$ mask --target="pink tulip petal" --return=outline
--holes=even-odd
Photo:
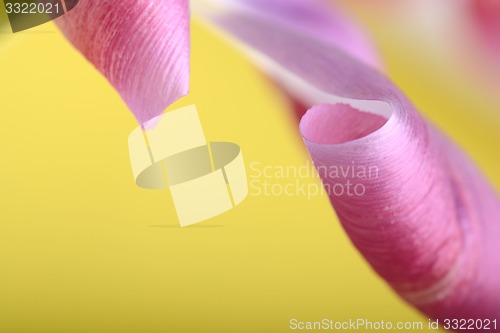
[[[188,93],[189,85],[189,15],[188,0],[86,0],[80,2],[74,9],[56,21],[61,30],[70,41],[110,82],[117,90],[140,124],[145,122],[162,113],[169,105]]]
[[[260,15],[279,23],[297,32],[322,41],[342,49],[354,57],[367,64],[380,69],[382,68],[382,63],[374,46],[370,41],[365,32],[357,26],[353,20],[349,19],[339,9],[335,7],[331,1],[325,0],[243,0],[238,2],[246,5]]]
[[[335,8],[331,2],[326,0],[238,0],[193,0],[193,9],[206,16],[215,18],[222,13],[247,13],[257,20],[273,22],[277,25],[309,39],[323,44],[327,47],[334,47],[338,48],[367,65],[379,69],[383,68],[382,62],[376,49],[364,32],[350,19],[343,15],[339,9]],[[302,116],[306,109],[318,101],[324,99],[324,94],[314,89],[309,89],[301,91],[294,91],[297,87],[290,85],[290,80],[274,73],[274,68],[264,68],[294,99],[297,115]],[[261,66],[266,67],[266,60],[259,56],[257,60]]]
[[[205,17],[243,43],[253,59],[297,98],[325,104],[312,107],[303,118],[300,127],[305,143],[323,181],[342,224],[355,245],[379,274],[404,298],[430,316],[438,318],[485,318],[494,319],[500,317],[500,245],[500,203],[496,194],[464,154],[420,116],[406,96],[381,74],[350,56],[346,52],[297,31],[279,22],[240,8],[232,8],[224,11],[205,13]],[[352,185],[360,184],[364,190],[363,195],[347,194],[348,182]],[[365,175],[348,172],[340,177],[331,170],[353,170],[365,170]],[[341,184],[345,192],[335,191],[335,184]],[[371,167],[374,174],[367,174]]]
[[[279,23],[298,33],[305,35],[339,48],[364,63],[380,70],[384,67],[377,51],[374,45],[363,30],[351,19],[346,16],[340,9],[335,7],[331,1],[323,0],[243,0],[238,3],[248,6],[245,10],[253,10],[254,14]],[[291,97],[294,105],[294,109],[297,121],[299,121],[316,98],[315,96],[295,96]],[[225,0],[228,4],[235,3],[231,0]]]

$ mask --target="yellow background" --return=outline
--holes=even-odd
[[[326,197],[249,196],[239,207],[202,224],[180,229],[168,191],[143,190],[135,186],[129,164],[127,137],[137,123],[108,82],[67,43],[51,23],[17,35],[0,31],[0,332],[122,332],[288,332],[290,318],[309,321],[329,318],[339,321],[361,318],[377,321],[428,321],[397,297],[371,270],[352,246],[340,227]],[[196,103],[208,140],[235,142],[241,146],[247,167],[254,161],[267,165],[303,165],[309,157],[297,133],[297,124],[282,93],[233,49],[195,23],[192,32],[192,61],[191,94],[171,108]],[[499,138],[496,104],[455,74],[450,67],[428,55],[419,47],[402,48],[406,36],[366,19],[386,61],[389,74],[409,95],[418,107],[458,141],[478,162],[498,187],[500,182],[499,162],[496,149]],[[310,178],[305,183],[317,184],[318,180]],[[291,179],[273,180],[286,183]]]

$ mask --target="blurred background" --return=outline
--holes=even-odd
[[[180,229],[168,191],[146,191],[135,186],[129,164],[127,136],[138,125],[114,89],[62,36],[52,22],[14,35],[9,29],[4,12],[0,10],[0,309],[0,332],[288,332],[290,319],[310,321],[328,318],[339,321],[361,318],[374,321],[428,321],[397,297],[373,271],[350,244],[324,194],[315,196],[251,195],[236,209],[197,226]],[[339,0],[334,3],[362,26],[378,48],[387,74],[409,97],[420,111],[452,138],[476,161],[492,183],[500,189],[500,74],[498,56],[500,9],[499,1],[445,0]],[[192,64],[191,93],[170,108],[196,103],[208,141],[233,141],[241,146],[251,181],[252,165],[294,167],[305,165],[309,158],[300,138],[289,99],[232,47],[207,30],[195,19],[192,24]],[[266,179],[282,185],[297,181],[290,177]],[[299,179],[306,185],[320,185],[314,176]]]

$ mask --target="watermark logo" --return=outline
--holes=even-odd
[[[380,169],[376,166],[356,165],[355,161],[346,165],[333,165],[327,166],[315,165],[310,161],[306,161],[300,165],[269,165],[255,161],[250,163],[249,182],[249,195],[254,196],[303,196],[310,200],[314,197],[326,195],[339,197],[344,196],[355,197],[360,197],[365,195],[367,190],[367,183],[379,178]],[[323,183],[320,181],[316,180],[321,179]]]
[[[79,0],[0,0],[3,4],[10,25],[14,33],[29,29],[55,19],[65,14],[74,8],[78,4]]]
[[[223,213],[237,206],[248,196],[248,185],[245,165],[240,147],[232,142],[207,142],[197,110],[193,104],[182,108],[166,112],[154,118],[144,125],[133,130],[129,137],[129,148],[132,170],[137,186],[148,189],[169,189],[181,226],[186,226],[201,222]]]

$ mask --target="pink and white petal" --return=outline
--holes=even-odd
[[[293,32],[326,45],[338,48],[367,65],[381,70],[384,66],[376,48],[367,35],[353,20],[345,15],[340,9],[335,7],[331,1],[325,0],[313,0],[307,1],[297,0],[192,0],[192,6],[195,12],[205,16],[214,18],[218,15],[222,15],[234,13],[247,13],[256,19],[268,22],[272,22]],[[294,78],[284,78],[280,75],[274,75],[275,66],[267,66],[266,60],[259,55],[254,53],[254,58],[265,70],[274,79],[295,99],[298,113],[302,116],[304,107],[309,107],[318,102],[325,99],[325,93],[308,86],[306,90],[296,89],[295,84],[290,84],[290,79],[295,82]],[[246,51],[251,53],[251,49]]]
[[[349,17],[339,8],[335,6],[332,1],[324,0],[243,0],[239,2],[246,5],[260,14],[270,19],[272,19],[298,32],[320,40],[344,50],[353,56],[367,64],[379,69],[383,68],[382,62],[374,45],[371,41],[366,32],[359,27],[353,19]]]

